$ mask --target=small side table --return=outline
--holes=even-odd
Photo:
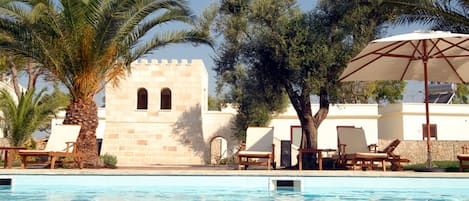
[[[12,167],[12,160],[14,156],[13,153],[19,150],[24,150],[27,148],[25,147],[0,147],[0,151],[1,150],[5,151],[4,158],[4,168],[8,168],[11,169]]]
[[[323,160],[322,153],[325,152],[334,152],[337,150],[335,149],[299,149],[299,169],[301,172],[302,168],[302,157],[303,153],[316,153],[318,156],[317,161],[318,159],[318,163],[319,169],[321,172],[323,168],[323,163],[322,158]]]

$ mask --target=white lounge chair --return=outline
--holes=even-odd
[[[375,161],[376,162],[380,162],[384,172],[386,169],[385,162],[388,158],[388,153],[377,153],[375,144],[367,145],[365,134],[363,129],[361,128],[346,126],[337,126],[338,142],[338,164],[346,167],[350,165],[354,171],[356,166],[360,165],[364,168],[368,167],[372,168]]]
[[[238,159],[238,169],[241,170],[242,165],[246,170],[249,165],[254,165],[267,166],[269,171],[271,170],[271,166],[275,168],[275,164],[274,160],[275,156],[275,146],[273,143],[273,127],[248,127],[246,135],[246,143],[241,146],[241,150],[236,154]]]
[[[81,155],[77,152],[76,145],[77,140],[80,130],[81,126],[77,125],[52,125],[51,134],[44,149],[42,150],[20,150],[19,154],[22,158],[22,168],[26,168],[28,164],[34,163],[35,164],[50,164],[51,169],[55,168],[56,160],[60,157],[70,157],[73,159],[72,163],[76,163],[80,169],[83,167],[81,161]],[[28,161],[28,157],[48,157],[48,161]]]

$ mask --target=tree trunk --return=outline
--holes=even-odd
[[[317,128],[313,125],[315,125],[312,115],[307,115],[309,116],[304,117],[301,119],[300,120],[302,128],[302,132],[303,134],[302,139],[301,148],[313,148],[313,149],[317,148]]]
[[[305,117],[301,118],[300,119],[300,120],[302,128],[302,134],[301,149],[316,149],[317,147],[317,133],[318,135],[317,129],[314,125],[314,120],[311,114]],[[303,153],[302,158],[303,169],[317,169],[317,158],[316,154],[310,153]]]
[[[98,109],[96,104],[92,98],[81,98],[76,101],[72,103],[67,107],[66,111],[66,115],[64,120],[64,124],[68,124],[81,125],[81,128],[77,143],[78,152],[83,154],[84,158],[83,159],[85,166],[91,167],[95,167],[98,161],[98,156],[96,140],[96,129],[98,125],[98,117],[97,113]]]
[[[13,57],[10,55],[8,55],[7,58],[8,63],[12,76],[12,80],[15,93],[18,99],[19,100],[21,96],[21,92],[19,86],[18,69],[17,71],[16,65],[13,60]]]
[[[329,103],[327,90],[321,88],[320,95],[320,107],[316,114],[312,117],[311,103],[308,99],[300,110],[296,111],[302,111],[302,114],[297,115],[299,116],[302,128],[302,135],[301,148],[316,149],[318,148],[318,129],[323,120],[326,118],[329,110]],[[317,158],[315,154],[305,154],[303,158],[304,169],[309,169],[316,168],[316,162]]]
[[[323,88],[320,91],[320,107],[316,114],[312,117],[311,104],[309,99],[306,100],[302,106],[302,108],[297,109],[295,108],[297,112],[300,111],[302,112],[298,114],[301,124],[303,133],[302,140],[302,148],[311,148],[316,149],[318,142],[318,129],[320,125],[326,118],[328,114],[329,108],[329,103],[327,90]]]
[[[34,69],[34,67],[30,58],[28,61],[27,67],[28,77],[29,77],[28,82],[28,90],[31,89],[35,88],[38,77],[41,74],[42,70],[38,69]]]

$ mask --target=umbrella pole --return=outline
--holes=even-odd
[[[425,95],[425,110],[426,120],[427,148],[427,158],[426,167],[428,168],[433,168],[432,159],[431,141],[430,139],[431,135],[430,130],[429,109],[429,103],[428,84],[428,78],[427,65],[428,59],[426,49],[426,41],[423,41],[423,48],[424,54],[423,58],[424,70],[424,81],[425,87],[424,85]]]
[[[427,160],[426,164],[427,168],[429,168],[433,167],[432,160],[431,142],[430,138],[431,138],[430,128],[429,113],[429,103],[428,86],[426,70],[427,70],[425,66],[425,107],[426,123],[426,127],[427,147]]]

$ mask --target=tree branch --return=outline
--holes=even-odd
[[[13,60],[13,57],[9,54],[8,53],[7,60],[11,72],[12,74],[12,80],[15,93],[18,99],[20,99],[21,95],[21,90],[20,92],[18,77],[18,73],[16,65]]]

